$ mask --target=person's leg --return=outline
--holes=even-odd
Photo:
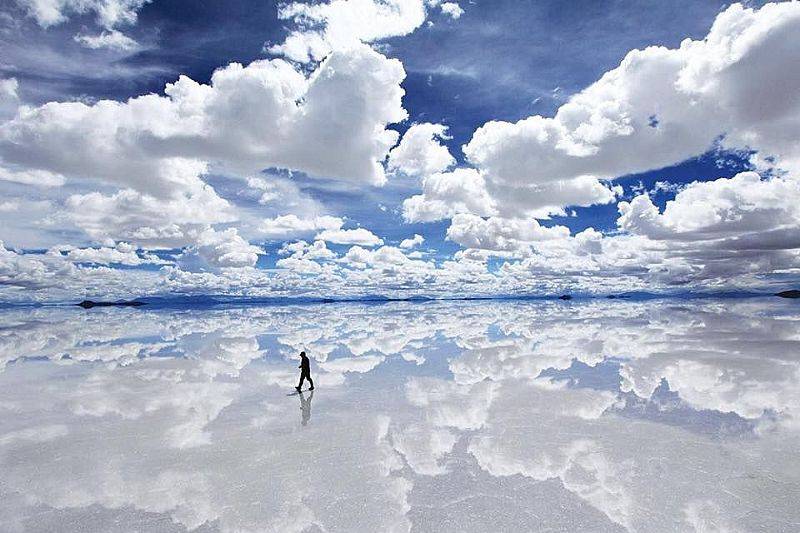
[[[301,373],[301,375],[299,383],[296,389],[300,390],[302,386],[305,377],[305,373]]]
[[[314,384],[312,379],[309,373],[306,377],[310,384],[310,390],[314,390]]]

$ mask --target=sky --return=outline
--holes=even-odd
[[[8,0],[0,8],[0,302],[42,301],[192,294],[280,297],[544,295],[565,293],[774,291],[797,287],[800,280],[800,3],[545,1],[338,0],[315,2],[196,2],[173,0]]]

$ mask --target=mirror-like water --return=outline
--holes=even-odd
[[[0,531],[15,531],[799,531],[800,520],[800,306],[771,298],[749,300],[534,302],[447,302],[321,305],[190,310],[43,308],[0,311]],[[297,353],[306,349],[317,390],[292,395],[299,374]]]

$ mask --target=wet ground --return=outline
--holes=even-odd
[[[0,531],[281,531],[800,531],[800,305],[777,299],[695,300],[530,302],[508,301],[342,304],[185,310],[36,308],[0,310]],[[309,352],[316,391],[293,395],[300,349]]]

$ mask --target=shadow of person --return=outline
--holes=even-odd
[[[303,426],[307,425],[311,417],[311,403],[314,395],[314,391],[310,391],[310,395],[307,399],[302,391],[299,393],[300,403],[300,407],[302,414],[302,418],[301,422]]]

